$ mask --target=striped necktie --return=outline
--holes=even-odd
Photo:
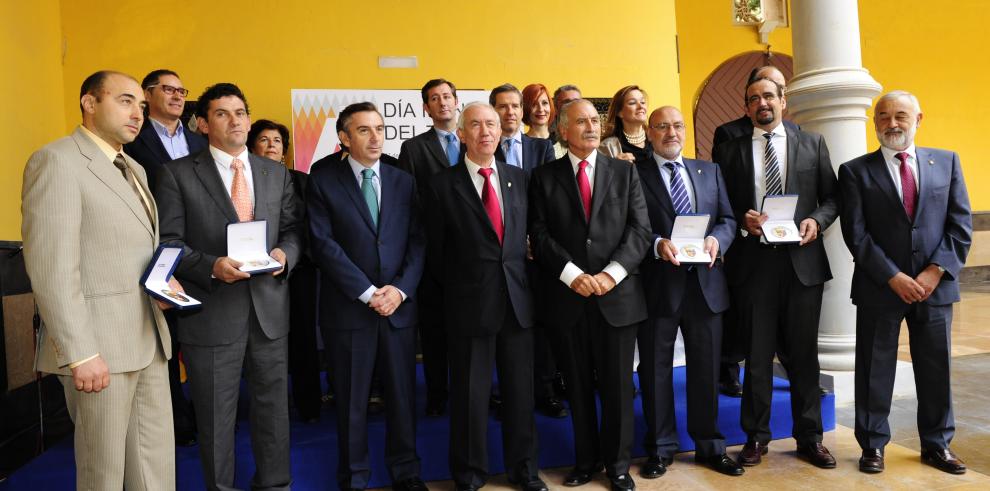
[[[692,209],[688,193],[679,171],[681,164],[677,162],[665,162],[663,166],[670,171],[670,183],[669,190],[675,213],[678,215],[688,214],[692,212]]]
[[[765,149],[765,177],[766,195],[779,195],[783,194],[783,189],[778,161],[772,142],[773,133],[766,133],[763,135],[767,141]]]

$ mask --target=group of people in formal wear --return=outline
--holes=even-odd
[[[673,390],[674,339],[682,332],[686,357],[687,427],[698,463],[737,477],[767,455],[775,356],[788,373],[796,454],[817,467],[834,468],[837,462],[823,444],[817,337],[824,284],[832,277],[822,236],[838,217],[855,265],[851,296],[857,307],[855,435],[862,449],[860,471],[883,472],[900,324],[907,319],[917,383],[922,460],[949,473],[967,470],[949,448],[954,429],[949,373],[952,310],[972,233],[969,203],[958,154],[913,144],[923,114],[915,95],[897,90],[878,98],[873,119],[881,148],[834,169],[823,137],[785,121],[785,77],[770,66],[754,69],[745,86],[745,116],[718,129],[712,163],[683,156],[687,128],[680,110],[668,105],[649,112],[646,92],[632,84],[616,92],[604,120],[576,86],[497,86],[485,102],[459,103],[454,82],[434,78],[422,87],[422,102],[433,128],[404,142],[397,160],[383,153],[385,120],[372,102],[351,103],[336,116],[341,150],[314,163],[308,175],[282,165],[289,138],[286,127],[265,119],[252,124],[246,96],[234,83],[212,84],[197,100],[194,132],[180,121],[188,91],[173,70],[153,70],[140,84],[127,74],[102,70],[85,79],[80,90],[81,126],[33,154],[25,167],[22,206],[25,261],[44,324],[38,343],[38,370],[59,375],[75,427],[77,484],[84,489],[174,489],[176,444],[197,442],[207,488],[234,488],[234,436],[241,377],[247,378],[254,489],[290,489],[289,367],[296,357],[315,359],[315,324],[322,330],[336,406],[339,487],[364,490],[370,482],[367,416],[370,395],[377,389],[385,401],[385,461],[394,490],[424,490],[416,444],[416,345],[420,339],[427,390],[426,416],[450,415],[450,473],[458,490],[478,490],[489,479],[488,424],[493,399],[501,422],[503,462],[509,483],[526,491],[548,489],[539,475],[535,410],[573,420],[575,465],[561,484],[580,487],[604,471],[613,490],[636,489],[630,472],[634,430],[634,358],[638,346],[647,459],[638,466],[640,478],[663,477],[679,448]],[[202,301],[202,308],[177,312],[146,294],[138,282],[160,243],[184,249],[169,286]],[[251,276],[227,252],[227,224],[266,220],[266,241],[278,270]],[[780,244],[764,238],[764,197],[796,194],[795,222],[800,242]],[[671,235],[679,215],[709,215],[702,246],[710,262],[686,264]],[[748,439],[735,460],[729,456],[718,424],[719,388],[742,398],[740,424]],[[189,374],[191,408],[178,382],[178,350]],[[292,386],[320,385],[293,372]],[[739,388],[739,358],[746,360]]]

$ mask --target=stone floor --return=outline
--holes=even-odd
[[[736,478],[723,476],[693,462],[693,453],[679,454],[667,474],[660,479],[647,480],[636,477],[637,464],[632,471],[639,490],[695,489],[702,490],[799,489],[803,491],[847,489],[910,490],[926,489],[990,490],[990,393],[986,382],[990,372],[990,286],[967,288],[963,294],[963,301],[955,307],[952,337],[953,347],[952,385],[956,422],[956,436],[951,447],[969,465],[969,472],[961,476],[950,475],[920,463],[915,419],[917,402],[912,395],[903,396],[893,402],[890,420],[893,431],[893,440],[886,450],[886,472],[876,475],[859,473],[857,463],[860,451],[852,432],[854,417],[851,402],[836,408],[837,429],[825,435],[825,443],[837,458],[838,466],[832,470],[818,469],[797,458],[794,451],[794,440],[773,441],[762,465],[747,469],[744,476]],[[566,489],[560,483],[569,469],[545,469],[540,473],[551,489]],[[608,489],[608,480],[600,473],[596,480],[578,489],[585,491]],[[512,489],[503,475],[493,476],[485,490]],[[906,326],[900,338],[899,360],[910,363]],[[434,489],[453,489],[452,482],[429,482]],[[734,457],[740,447],[731,447],[728,452]],[[837,387],[837,391],[851,391],[852,387]]]

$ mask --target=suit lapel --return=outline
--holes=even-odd
[[[427,133],[429,136],[426,140],[426,147],[433,153],[435,158],[440,162],[446,164],[442,167],[449,167],[450,165],[447,157],[439,140],[440,136],[435,128],[431,128]]]
[[[921,216],[922,209],[929,200],[926,194],[931,188],[930,177],[930,172],[932,165],[929,165],[929,162],[934,162],[934,156],[924,149],[916,146],[916,161],[918,172],[918,187],[915,213],[915,217]]]
[[[713,176],[707,175],[710,173],[705,173],[699,164],[696,160],[684,158],[684,164],[690,179],[695,201],[695,213],[704,214],[712,214],[711,210],[715,210],[717,206],[711,201],[714,196],[707,191],[715,189],[715,185],[708,185]],[[711,222],[708,226],[711,227]]]
[[[380,176],[380,185],[381,191],[379,211],[378,228],[381,231],[388,230],[388,225],[392,218],[391,211],[396,209],[392,203],[396,197],[397,189],[395,180],[392,175],[393,169],[388,165],[380,165],[381,174]]]
[[[518,198],[512,182],[506,169],[511,166],[500,161],[496,160],[496,164],[498,172],[500,190],[502,198],[503,230],[503,238],[513,236],[516,227],[520,226],[514,218],[513,213]],[[503,257],[505,253],[505,249],[503,246]],[[525,223],[521,225],[525,228]]]
[[[608,193],[613,173],[607,157],[599,153],[596,162],[594,181],[595,182],[592,194],[592,207],[591,218],[596,217]]]
[[[457,169],[454,174],[453,185],[457,194],[477,216],[485,224],[485,228],[491,232],[491,236],[497,238],[490,220],[484,208],[480,197],[470,176],[466,165],[462,163],[460,168]]]
[[[335,166],[336,174],[341,186],[354,204],[355,208],[373,233],[377,235],[377,228],[372,220],[368,206],[362,195],[355,176],[350,166],[349,161],[345,159],[344,161],[330,164]],[[384,182],[380,175],[380,182]]]
[[[651,159],[650,162],[639,167],[640,171],[642,185],[646,191],[656,196],[657,200],[665,212],[672,216],[676,215],[672,204],[672,200],[667,189],[662,180],[661,172],[655,159]]]
[[[577,186],[576,175],[573,172],[573,168],[569,156],[566,155],[556,161],[557,168],[554,174],[567,195],[567,198],[571,203],[572,208],[579,211],[578,215],[585,219],[585,223],[588,224]]]
[[[73,136],[83,156],[89,159],[88,169],[116,195],[123,201],[133,214],[153,237],[155,233],[154,224],[150,223],[144,208],[135,192],[119,170],[112,162],[108,162],[106,156],[92,140],[77,129]],[[125,157],[132,173],[134,173],[134,161]]]
[[[783,192],[793,194],[799,194],[799,184],[796,169],[798,155],[797,151],[800,144],[800,135],[785,126],[785,131],[787,138],[786,146],[787,158],[787,171],[786,186]]]
[[[172,159],[167,152],[149,117],[146,121],[144,126],[139,134],[139,137],[144,145],[146,145],[161,163],[172,161]]]
[[[897,215],[906,220],[907,215],[902,202],[899,196],[886,162],[881,151],[878,149],[867,159],[867,166],[868,172],[876,184],[883,190],[883,194],[890,200],[891,206],[900,211]]]
[[[222,213],[227,217],[230,223],[240,222],[238,216],[224,184],[216,167],[216,164],[208,148],[195,157],[196,166],[195,171],[201,182]]]
[[[521,137],[521,153],[522,163],[521,167],[527,172],[531,172],[536,167],[535,160],[536,159],[535,152],[533,148],[534,143],[532,139],[524,134]]]

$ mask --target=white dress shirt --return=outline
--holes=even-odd
[[[572,174],[576,178],[580,162],[583,160],[589,162],[585,169],[589,182],[589,186],[592,192],[592,204],[593,202],[595,177],[595,170],[598,151],[593,149],[590,155],[583,159],[579,158],[568,150],[567,154],[572,166]],[[562,282],[570,288],[575,279],[584,272],[572,262],[569,261],[564,267],[559,277]],[[612,261],[601,271],[608,273],[618,285],[628,274],[624,267],[616,261]]]
[[[233,156],[211,145],[209,150],[214,160],[222,181],[229,197],[231,194],[234,172],[230,165],[235,157],[243,163],[243,173],[246,181],[248,193],[252,207],[253,209],[255,202],[253,187],[253,176],[251,170],[251,166],[247,148],[243,148],[238,155]]]
[[[468,173],[480,198],[483,198],[483,188],[485,179],[478,171],[483,168],[478,164],[472,161],[465,155],[464,161],[467,167]],[[501,193],[501,189],[498,170],[493,156],[490,162],[490,167],[493,171],[490,176],[490,180],[495,192],[504,223],[505,212],[504,203]]]
[[[381,202],[380,161],[376,161],[370,168],[374,171],[374,175],[372,179],[373,188],[374,187],[380,210]],[[348,156],[347,160],[350,167],[355,176],[358,188],[361,188],[363,181],[362,171],[367,167]],[[363,303],[368,305],[378,287],[372,284],[357,298]],[[403,302],[406,300],[407,296],[402,290],[396,287],[400,294]]]
[[[903,201],[903,192],[900,174],[900,161],[896,156],[900,151],[881,146],[881,152],[886,163],[894,185],[900,199]],[[907,162],[912,172],[915,184],[915,189],[918,190],[919,186],[919,181],[916,148],[913,142],[908,148],[902,151],[908,154]]]
[[[754,172],[754,179],[757,201],[755,205],[757,211],[761,211],[763,198],[766,194],[765,165],[766,138],[762,135],[767,131],[754,126],[752,141]],[[785,128],[781,122],[772,131],[772,142],[778,163],[782,190],[786,193],[787,173],[787,138]]]

